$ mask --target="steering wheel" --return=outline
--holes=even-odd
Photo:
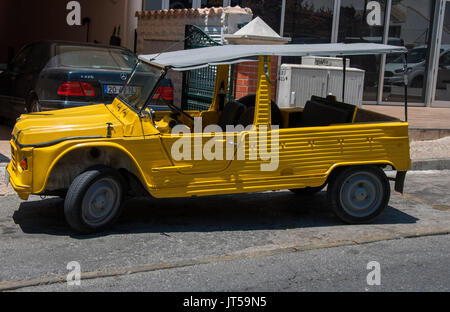
[[[182,114],[191,120],[194,121],[194,117],[193,117],[186,113],[182,110],[176,106],[172,104],[170,104],[162,97],[158,98],[163,102],[163,104],[167,105],[174,113]]]
[[[191,120],[194,121],[194,117],[193,117],[182,110],[176,106],[168,103],[163,100],[164,103],[175,113],[183,114],[185,116]]]

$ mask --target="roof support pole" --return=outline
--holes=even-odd
[[[344,56],[342,56],[343,64],[343,74],[342,91],[342,102],[345,103],[345,94],[346,80],[346,76],[347,66],[346,57]]]
[[[211,107],[210,107],[209,111],[222,111],[226,103],[226,97],[228,89],[229,75],[230,69],[230,65],[219,65],[217,72],[215,85],[214,96]]]
[[[339,26],[340,12],[341,4],[341,0],[334,0],[333,16],[332,25],[332,31],[330,40],[331,38],[331,43],[336,43],[338,42]]]
[[[404,56],[404,96],[405,104],[404,102],[405,112],[405,122],[408,122],[408,77],[407,73],[408,63],[408,53],[405,53]]]
[[[254,124],[256,127],[265,125],[270,127],[271,123],[271,56],[259,56],[258,74],[257,91],[256,103],[254,120]]]
[[[386,58],[386,54],[382,54],[381,56],[380,63],[380,68],[378,84],[377,97],[377,104],[380,105],[383,101],[383,93],[384,85]],[[388,44],[389,42],[390,16],[391,14],[392,0],[387,0],[385,13],[384,26],[383,39],[382,43],[384,44]]]

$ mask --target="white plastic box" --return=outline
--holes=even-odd
[[[337,58],[309,57],[302,57],[302,65],[294,64],[282,64],[280,71],[277,105],[282,108],[303,107],[309,99],[310,101],[312,95],[324,97],[331,95],[335,95],[338,101],[342,101],[343,63],[342,59]],[[345,103],[353,104],[361,108],[363,95],[365,71],[356,68],[346,67],[346,74]],[[347,64],[349,65],[348,59]]]

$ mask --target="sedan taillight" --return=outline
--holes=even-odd
[[[96,95],[94,87],[91,84],[83,82],[79,82],[69,81],[71,82],[66,82],[59,86],[58,90],[58,94],[64,96],[72,96],[89,97],[93,97]]]
[[[171,87],[159,87],[155,93],[152,99],[154,100],[158,100],[161,98],[165,99],[163,100],[173,101],[174,97],[174,89]]]

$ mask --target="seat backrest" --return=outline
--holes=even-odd
[[[220,117],[218,125],[224,130],[222,131],[226,131],[226,126],[229,125],[236,126],[238,123],[239,119],[244,112],[246,108],[246,106],[236,101],[230,101],[224,108]]]
[[[352,105],[338,102],[333,102],[328,99],[320,98],[316,97],[312,97],[312,99],[306,103],[305,107],[302,114],[301,121],[299,126],[304,127],[324,126],[328,126],[332,124],[347,123],[352,123],[354,118],[356,107]]]
[[[351,120],[347,122],[352,122],[355,120],[353,120],[356,114],[355,114],[358,109],[355,105],[337,101],[335,97],[333,96],[327,96],[327,98],[324,98],[316,96],[312,96],[311,99],[312,100],[321,102],[332,107],[338,107],[343,110],[344,110],[350,115],[352,120]]]

